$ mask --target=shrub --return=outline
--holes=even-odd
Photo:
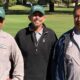
[[[9,0],[9,6],[15,5],[16,4],[16,0]]]

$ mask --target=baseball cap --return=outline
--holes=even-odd
[[[3,7],[0,7],[0,16],[1,18],[5,18],[5,11]]]
[[[32,6],[30,11],[30,15],[33,15],[33,13],[38,12],[39,12],[44,15],[45,15],[45,12],[43,6],[39,5],[35,5],[33,6]]]

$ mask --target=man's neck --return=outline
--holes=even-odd
[[[74,32],[77,34],[80,34],[80,29],[76,28],[74,28]]]
[[[36,32],[41,32],[39,31],[43,30],[43,26],[38,27],[35,31]]]

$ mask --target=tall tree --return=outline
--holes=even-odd
[[[49,12],[54,12],[54,0],[49,0]]]
[[[75,8],[78,3],[78,0],[74,0],[75,4]]]
[[[0,0],[0,6],[3,6],[3,2],[4,1]]]
[[[2,0],[3,2],[4,9],[7,11],[8,10],[9,0]]]
[[[54,0],[38,0],[38,4],[42,5],[46,5],[48,2],[49,6],[49,10],[50,12],[54,12]]]
[[[62,2],[66,4],[67,8],[69,8],[69,4],[73,1],[71,0],[62,0]]]
[[[27,0],[23,0],[23,5],[26,5]]]
[[[23,0],[17,0],[17,3],[15,4],[22,4],[23,2]]]
[[[47,1],[45,0],[38,0],[38,4],[42,5],[46,5],[47,3]]]

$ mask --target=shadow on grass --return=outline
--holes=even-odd
[[[10,10],[6,11],[6,14],[10,14],[8,15],[12,14],[10,15],[15,14],[17,15],[18,14],[22,15],[20,14],[24,15],[22,14],[29,14],[29,11],[23,10]]]
[[[73,11],[67,11],[59,10],[61,11],[58,10],[53,11],[55,12],[45,11],[47,15],[48,14],[73,14]]]
[[[55,12],[51,12],[47,10],[45,11],[46,15],[53,14],[73,14],[73,12],[71,11],[57,10],[53,11]],[[29,11],[27,10],[28,11],[24,10],[9,10],[5,12],[7,13],[5,14],[21,14],[19,15],[23,14],[21,15],[25,14],[29,14]]]

